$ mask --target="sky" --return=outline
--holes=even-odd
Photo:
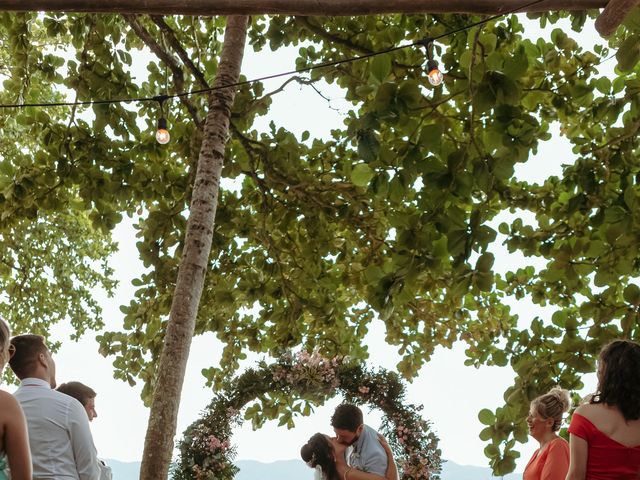
[[[488,465],[482,449],[487,445],[478,438],[482,426],[476,417],[481,408],[494,409],[503,404],[502,393],[513,382],[513,371],[508,367],[482,367],[478,369],[464,366],[464,345],[458,344],[452,349],[438,348],[431,360],[407,388],[407,402],[424,405],[423,414],[439,437],[443,458],[467,465]],[[91,425],[99,456],[124,461],[140,461],[142,454],[148,414],[139,397],[140,388],[112,378],[112,359],[100,356],[94,333],[85,334],[77,343],[69,340],[69,326],[61,325],[54,328],[52,339],[65,342],[56,356],[58,383],[75,380],[85,383],[97,391],[96,408],[98,415]],[[336,87],[326,85],[318,87],[330,101],[325,100],[309,87],[293,83],[275,99],[269,118],[261,120],[265,129],[269,119],[299,135],[304,130],[310,130],[312,138],[328,135],[329,131],[342,123],[347,104]],[[316,431],[331,433],[329,417],[341,399],[337,398],[317,410],[310,417],[298,419],[294,430],[288,430],[271,421],[258,431],[252,431],[249,421],[234,432],[233,442],[237,447],[238,459],[251,459],[266,462],[297,458],[300,447]],[[104,309],[105,330],[121,329],[123,317],[118,306],[129,303],[134,291],[130,281],[143,271],[135,245],[135,231],[127,220],[116,228],[114,236],[120,248],[110,261],[119,284],[114,298],[106,298],[103,292],[95,292]],[[177,441],[184,429],[197,418],[212,396],[199,371],[216,363],[221,354],[220,344],[211,334],[194,339],[185,380],[179,416]],[[516,166],[516,177],[540,183],[548,176],[562,174],[562,161],[570,161],[573,157],[570,146],[560,138],[556,127],[551,141],[542,144],[537,155],[528,162]],[[292,69],[292,49],[255,53],[248,47],[242,73],[249,79]],[[381,325],[376,323],[367,340],[372,354],[368,366],[393,369],[399,358],[394,348],[385,344]],[[547,318],[551,312],[524,300],[510,303],[523,322],[536,316]],[[501,273],[523,260],[498,247],[492,249],[496,257],[495,269]],[[517,470],[521,471],[537,445],[533,440],[519,447],[521,454]],[[590,20],[581,38],[582,45],[591,45],[597,37]],[[380,421],[380,412],[365,410],[365,422],[377,428]],[[530,29],[532,37],[542,36],[548,39],[554,26],[542,31],[537,26]],[[586,375],[584,394],[595,388],[595,375]],[[281,80],[264,83],[266,92],[280,85]],[[251,355],[244,365],[249,366],[260,358]],[[506,214],[496,221],[496,225],[513,217]],[[153,132],[149,132],[149,141],[153,141]],[[234,187],[223,182],[223,188]]]

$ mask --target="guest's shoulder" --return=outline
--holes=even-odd
[[[551,451],[552,450],[556,450],[554,451],[560,450],[564,451],[569,449],[569,444],[567,440],[561,437],[557,437],[557,438],[553,440],[549,446]]]
[[[0,390],[0,401],[15,401],[15,399],[12,394],[3,390]]]
[[[0,390],[0,411],[8,413],[12,413],[20,409],[19,403],[17,399],[13,395],[6,391]]]
[[[48,394],[58,402],[65,405],[72,405],[75,403],[81,403],[77,399],[54,389],[51,389]]]
[[[576,414],[587,419],[587,420],[592,421],[599,414],[602,409],[603,411],[603,405],[599,404],[584,403],[575,410],[574,415]]]

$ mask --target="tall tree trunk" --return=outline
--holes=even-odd
[[[145,442],[140,476],[141,480],[167,479],[173,448],[181,393],[201,295],[210,254],[223,160],[229,128],[230,114],[236,91],[235,87],[213,91],[209,98],[208,112],[205,123],[186,231],[185,245],[182,255],[163,347],[160,359]],[[228,18],[220,61],[213,87],[238,82],[246,39],[248,16],[232,16]]]

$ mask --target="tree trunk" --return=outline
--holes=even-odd
[[[210,254],[223,160],[229,128],[230,114],[236,91],[232,88],[213,91],[209,98],[208,112],[205,123],[186,231],[185,244],[181,259],[168,323],[158,369],[144,449],[140,476],[140,480],[152,480],[167,479],[173,448],[181,393],[199,304]],[[214,86],[236,83],[239,78],[246,38],[248,16],[232,16],[228,18],[223,47]]]
[[[595,25],[596,30],[604,37],[612,35],[632,9],[640,4],[640,0],[610,0],[605,8],[596,20]]]
[[[0,0],[0,10],[30,11],[105,12],[116,13],[169,15],[201,15],[205,16],[224,15],[278,14],[315,16],[328,15],[362,15],[384,13],[463,13],[498,14],[523,6],[522,11],[586,10],[606,7],[608,0],[550,0],[532,5],[532,0],[356,0],[349,1],[343,0],[157,0],[153,1],[143,0]]]

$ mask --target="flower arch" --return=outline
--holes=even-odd
[[[339,394],[347,401],[361,406],[366,405],[381,410],[384,415],[381,430],[393,450],[402,480],[436,480],[441,469],[440,451],[437,447],[438,439],[430,429],[430,425],[419,413],[422,407],[404,403],[405,387],[397,374],[383,369],[373,370],[346,358],[327,359],[316,353],[303,352],[296,354],[287,353],[271,364],[263,362],[227,382],[222,391],[217,393],[200,418],[187,428],[179,444],[180,456],[172,471],[173,480],[232,480],[238,471],[233,462],[235,450],[231,443],[232,429],[243,422],[242,410],[250,403],[243,416],[252,421],[254,428],[259,428],[268,420],[279,418],[280,425],[294,426],[294,417],[311,414],[311,407],[321,405],[327,400]]]

